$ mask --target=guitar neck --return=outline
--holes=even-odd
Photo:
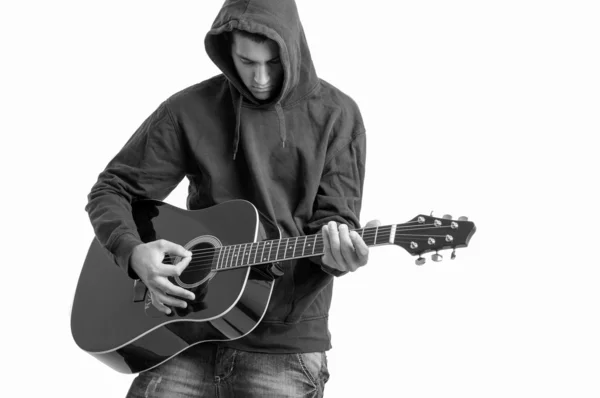
[[[324,255],[324,245],[322,233],[311,235],[293,237],[220,247],[215,254],[215,263],[213,269],[222,270],[268,263]],[[353,230],[360,235],[365,243],[370,247],[394,243],[397,224],[368,228],[357,229]]]

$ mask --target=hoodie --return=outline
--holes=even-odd
[[[142,243],[131,214],[131,204],[138,199],[163,200],[186,177],[189,182],[187,208],[191,210],[206,208],[232,199],[247,199],[278,225],[283,238],[318,233],[321,227],[331,221],[347,224],[351,229],[360,227],[359,218],[365,169],[366,143],[365,130],[359,108],[350,97],[317,76],[294,0],[226,0],[205,39],[205,51],[223,73],[178,92],[165,101],[147,118],[99,176],[89,195],[86,208],[98,240],[121,268],[132,278],[137,277],[128,264],[134,246]],[[334,278],[343,274],[324,265],[317,257],[282,262],[284,274],[276,280],[268,309],[261,323],[248,336],[224,344],[245,351],[280,353],[325,351],[331,348],[331,338],[327,324]],[[232,60],[226,35],[234,29],[261,34],[277,42],[284,75],[280,92],[267,103],[256,101],[239,77]]]

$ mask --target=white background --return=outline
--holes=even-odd
[[[600,15],[596,1],[371,1],[365,2],[299,0],[298,6],[318,74],[353,97],[361,108],[368,132],[368,160],[361,222],[378,217],[384,224],[404,222],[419,214],[468,216],[479,228],[468,248],[457,252],[457,259],[418,266],[403,248],[389,246],[373,249],[369,265],[337,280],[330,320],[334,349],[329,352],[330,380],[326,387],[327,397],[600,397],[600,274],[598,258],[598,134],[600,130]],[[1,78],[2,245],[3,249],[2,396],[124,397],[133,376],[120,375],[77,348],[70,334],[70,308],[79,273],[93,234],[85,209],[86,196],[101,171],[150,112],[172,93],[219,73],[204,52],[203,39],[221,5],[222,1],[126,1],[90,2],[43,1],[3,2],[0,10]],[[166,201],[184,208],[186,185],[181,185]]]

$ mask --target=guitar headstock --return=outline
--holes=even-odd
[[[448,249],[453,249],[451,259],[455,258],[455,248],[467,247],[470,239],[475,232],[476,228],[473,222],[468,221],[466,217],[459,217],[458,220],[453,220],[451,216],[447,215],[441,218],[424,215],[418,215],[408,222],[403,224],[397,224],[395,229],[394,244],[398,245],[406,250],[411,254],[419,257],[416,261],[417,266],[425,263],[425,259],[421,255],[431,252],[436,252],[432,256],[433,261],[441,261],[442,257],[437,251]]]

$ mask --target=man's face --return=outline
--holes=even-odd
[[[279,93],[283,78],[283,71],[279,56],[279,51],[278,46],[275,41],[268,39],[262,43],[257,43],[249,39],[234,33],[234,38],[232,48],[232,57],[237,71],[242,81],[256,99],[263,101],[268,100]]]

